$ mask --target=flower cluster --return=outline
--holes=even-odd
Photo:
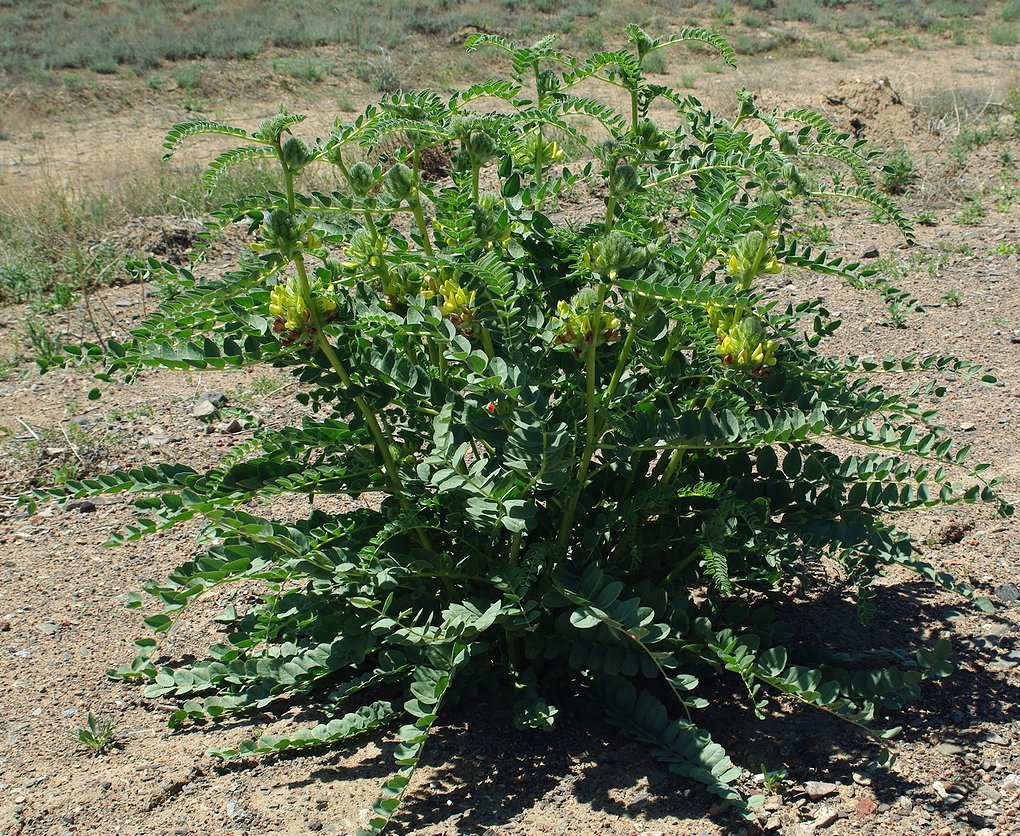
[[[580,357],[594,341],[596,317],[598,318],[599,330],[598,344],[612,343],[619,339],[621,324],[619,318],[602,306],[600,310],[596,293],[592,288],[583,288],[570,301],[562,300],[557,304],[557,315],[552,321],[551,326],[554,333],[554,344],[571,348],[575,356]]]
[[[768,234],[755,230],[746,235],[729,251],[726,266],[727,274],[742,288],[749,288],[756,277],[763,274],[778,274],[782,268],[771,245],[777,234],[772,232]],[[728,253],[719,253],[725,257]]]
[[[280,340],[286,344],[294,342],[304,334],[309,335],[314,332],[314,316],[308,308],[297,277],[293,277],[273,288],[270,294],[269,313],[274,318],[273,331],[282,335]],[[312,303],[316,306],[322,322],[331,320],[337,316],[337,303],[332,299],[322,294],[323,288],[317,280],[312,286]]]
[[[770,366],[776,365],[776,340],[769,338],[760,318],[737,307],[708,306],[709,320],[716,333],[719,342],[717,349],[725,364],[749,370],[758,375],[766,375]]]
[[[477,291],[466,291],[459,283],[456,278],[448,278],[439,287],[439,294],[442,298],[440,308],[443,314],[454,325],[459,328],[469,337],[473,332],[472,323],[475,316],[474,305]]]

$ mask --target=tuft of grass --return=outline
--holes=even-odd
[[[973,200],[965,205],[953,218],[954,223],[960,225],[978,225],[987,214],[987,210],[979,200]]]
[[[999,23],[991,26],[989,30],[989,39],[993,44],[1007,46],[1012,46],[1020,43],[1020,30],[1014,25],[1010,23]]]
[[[901,195],[905,193],[916,177],[915,164],[912,156],[905,149],[901,148],[886,157],[881,176],[881,185],[883,190],[892,195]]]
[[[314,56],[295,56],[279,59],[273,62],[274,71],[290,78],[311,83],[317,83],[326,79],[333,71],[332,65]]]
[[[71,735],[71,739],[87,749],[94,756],[104,752],[112,746],[116,739],[116,723],[112,720],[98,718],[89,712],[87,716],[86,725],[75,730]]]

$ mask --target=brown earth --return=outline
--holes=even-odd
[[[190,556],[196,531],[185,526],[111,551],[100,546],[110,531],[132,521],[134,510],[119,498],[78,507],[45,507],[30,516],[9,500],[63,468],[83,473],[159,461],[209,465],[250,435],[252,426],[294,421],[293,389],[279,372],[257,368],[229,374],[148,372],[133,386],[108,385],[100,402],[86,400],[93,379],[69,370],[38,377],[26,365],[0,385],[2,438],[0,491],[8,501],[0,529],[0,680],[0,830],[7,834],[174,834],[351,833],[391,768],[388,737],[358,752],[340,749],[224,769],[204,757],[205,749],[233,744],[264,726],[265,718],[197,731],[167,732],[167,706],[142,702],[136,688],[105,680],[103,670],[128,662],[140,616],[121,607],[127,594]],[[882,584],[876,621],[862,629],[832,567],[819,566],[820,586],[783,613],[841,646],[882,648],[889,655],[950,636],[959,670],[949,679],[925,687],[922,702],[893,715],[904,727],[891,770],[871,764],[878,751],[867,739],[819,714],[777,702],[769,719],[756,722],[745,709],[715,709],[709,725],[738,761],[753,771],[786,767],[789,775],[766,805],[760,826],[772,834],[1020,833],[1020,601],[1020,539],[1016,526],[983,508],[959,507],[902,520],[934,566],[970,581],[999,606],[991,617],[913,577],[895,573]],[[983,363],[1000,378],[995,387],[946,378],[943,421],[973,444],[975,460],[994,462],[1007,498],[1020,501],[1020,257],[1013,251],[1020,242],[1020,205],[1009,199],[972,227],[951,224],[959,196],[1000,182],[1002,150],[1020,160],[1020,142],[979,149],[958,166],[946,160],[949,124],[936,134],[918,107],[941,90],[970,91],[994,101],[1017,81],[1013,49],[970,46],[904,54],[866,53],[837,64],[816,59],[750,62],[735,76],[703,76],[705,101],[721,101],[741,83],[779,104],[827,107],[834,119],[861,120],[864,134],[885,144],[902,143],[918,155],[924,177],[905,200],[911,211],[935,208],[938,224],[919,228],[917,246],[904,249],[893,234],[852,211],[815,219],[828,225],[832,251],[856,258],[873,244],[929,310],[894,328],[875,296],[820,278],[784,272],[770,293],[784,302],[823,296],[845,325],[825,347],[832,354],[952,353]],[[716,811],[698,787],[676,779],[582,705],[565,707],[553,736],[515,732],[505,698],[497,694],[449,709],[416,777],[393,832],[424,834],[665,836],[757,832]],[[163,129],[182,115],[164,101],[152,101],[70,125],[55,116],[37,145],[15,138],[11,182],[26,195],[39,189],[43,159],[56,179],[109,177],[135,166],[154,168]],[[155,303],[158,289],[136,285],[106,290],[52,323],[69,331],[124,332]],[[122,230],[123,243],[171,258],[187,256],[190,224],[169,220],[134,222]],[[68,737],[90,713],[117,722],[117,747],[91,758]],[[198,649],[226,596],[196,613],[166,638],[171,657]],[[248,96],[222,105],[223,119],[251,125],[274,108]],[[210,389],[226,393],[227,405],[210,425],[190,415],[194,402]],[[16,341],[24,310],[0,310],[8,351]],[[221,269],[230,259],[230,246],[212,255],[208,270]],[[292,108],[322,107],[313,94]],[[319,127],[331,120],[329,109],[320,109]],[[307,510],[282,504],[281,515]],[[955,289],[959,307],[942,299]]]

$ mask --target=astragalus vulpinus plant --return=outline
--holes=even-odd
[[[794,634],[769,608],[770,596],[824,558],[838,563],[866,618],[873,613],[871,583],[889,566],[905,566],[969,597],[973,592],[918,560],[894,513],[980,499],[1012,511],[915,397],[940,394],[926,373],[972,375],[981,370],[951,357],[833,360],[815,349],[838,325],[818,301],[784,306],[766,295],[767,274],[803,269],[867,287],[867,271],[802,247],[790,236],[797,207],[816,198],[868,201],[911,239],[905,216],[873,184],[876,156],[809,111],[764,112],[742,91],[736,120],[720,119],[691,97],[646,81],[641,62],[665,47],[694,40],[733,60],[731,47],[710,32],[691,28],[661,42],[632,25],[628,48],[577,60],[543,42],[527,49],[485,34],[468,42],[506,52],[513,71],[446,98],[431,91],[393,95],[313,144],[293,135],[304,117],[279,114],[253,132],[208,121],[176,124],[167,137],[168,155],[193,134],[224,134],[240,144],[212,161],[208,181],[242,160],[277,160],[282,189],[228,206],[210,220],[210,232],[244,220],[255,240],[235,270],[212,280],[151,260],[146,267],[184,289],[126,340],[82,349],[127,377],[147,366],[205,370],[266,363],[290,369],[311,415],[298,425],[264,429],[204,473],[179,465],[150,466],[68,485],[45,496],[133,493],[144,517],[113,539],[134,539],[200,515],[207,521],[199,554],[146,591],[162,609],[146,621],[159,634],[212,590],[245,581],[262,589],[261,601],[220,615],[226,636],[203,661],[158,667],[155,639],[141,640],[139,658],[113,675],[145,683],[146,696],[178,703],[171,726],[219,722],[304,698],[323,712],[321,724],[245,740],[215,757],[246,758],[344,741],[389,725],[397,725],[396,765],[363,832],[379,833],[397,808],[442,708],[495,682],[510,688],[519,727],[552,729],[559,708],[578,691],[676,773],[695,779],[745,817],[759,800],[740,793],[743,771],[698,722],[718,677],[740,681],[759,716],[772,697],[792,698],[870,730],[878,715],[918,696],[921,681],[948,673],[946,642],[920,652],[910,669],[882,668]],[[298,523],[258,517],[256,501],[291,493],[365,498],[349,512],[313,509]],[[334,166],[347,186],[329,194],[298,190],[311,166]],[[887,393],[872,383],[872,373],[918,375],[909,395]],[[626,98],[622,114],[593,96],[601,85]],[[423,161],[446,158],[448,176],[426,178]]]

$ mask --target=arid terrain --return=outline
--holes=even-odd
[[[294,384],[280,371],[260,367],[232,373],[147,372],[133,385],[103,383],[101,400],[87,399],[95,381],[88,370],[58,369],[39,376],[24,323],[36,316],[65,341],[127,331],[160,301],[160,286],[106,286],[57,310],[12,303],[0,310],[4,374],[0,384],[0,723],[0,832],[7,834],[352,834],[391,768],[391,740],[383,735],[362,751],[335,749],[238,766],[220,767],[203,754],[211,747],[233,744],[262,728],[261,718],[172,734],[166,727],[167,705],[142,701],[137,687],[108,680],[103,671],[129,662],[143,629],[138,611],[124,609],[126,595],[189,557],[197,528],[180,527],[112,550],[101,544],[136,513],[123,497],[27,510],[15,504],[19,494],[48,482],[153,462],[214,463],[259,426],[295,420]],[[744,85],[770,107],[812,106],[884,150],[906,153],[914,165],[900,199],[911,217],[922,217],[914,247],[852,207],[820,207],[804,221],[807,239],[854,260],[868,256],[894,283],[917,296],[926,313],[890,314],[875,293],[787,270],[775,278],[769,294],[783,302],[822,297],[844,324],[822,349],[832,355],[950,353],[979,362],[999,378],[994,386],[948,378],[941,419],[1005,478],[1001,493],[1020,503],[1020,108],[1010,96],[1020,85],[1016,45],[946,42],[924,47],[877,47],[840,58],[758,55],[725,72],[703,72],[698,53],[673,59],[663,73],[678,86],[688,75],[695,94],[724,113],[734,112],[732,92]],[[881,584],[876,620],[863,628],[831,565],[817,567],[817,585],[790,601],[783,616],[893,659],[944,636],[953,640],[955,675],[924,687],[922,700],[889,718],[903,727],[893,768],[878,768],[874,743],[821,713],[776,701],[784,722],[758,721],[735,700],[732,714],[713,708],[717,737],[751,773],[786,769],[760,814],[760,831],[779,834],[1014,834],[1020,832],[1020,530],[985,507],[959,506],[903,520],[928,562],[973,584],[998,607],[992,616],[918,578],[894,572]],[[515,731],[504,694],[448,709],[393,827],[393,833],[507,836],[692,836],[759,832],[716,810],[699,787],[674,777],[582,704],[567,712],[553,735]],[[95,89],[13,87],[4,92],[1,193],[6,206],[26,204],[55,186],[87,190],[159,175],[162,136],[171,124],[190,116],[174,92],[148,90],[140,81],[113,78]],[[210,113],[227,122],[253,126],[280,105],[309,114],[307,136],[314,137],[376,96],[366,84],[350,79],[283,89],[272,79],[224,64],[206,94]],[[180,262],[190,258],[200,226],[189,213],[122,219],[103,243]],[[199,608],[166,638],[162,652],[170,657],[200,652],[216,627],[211,618],[229,600],[227,592]],[[115,746],[93,756],[70,737],[91,715],[116,722]],[[217,243],[196,270],[219,272],[244,245],[240,232]],[[226,396],[216,415],[196,418],[193,408],[210,391]],[[216,144],[194,145],[176,167],[207,158]],[[919,377],[886,380],[905,389]]]

